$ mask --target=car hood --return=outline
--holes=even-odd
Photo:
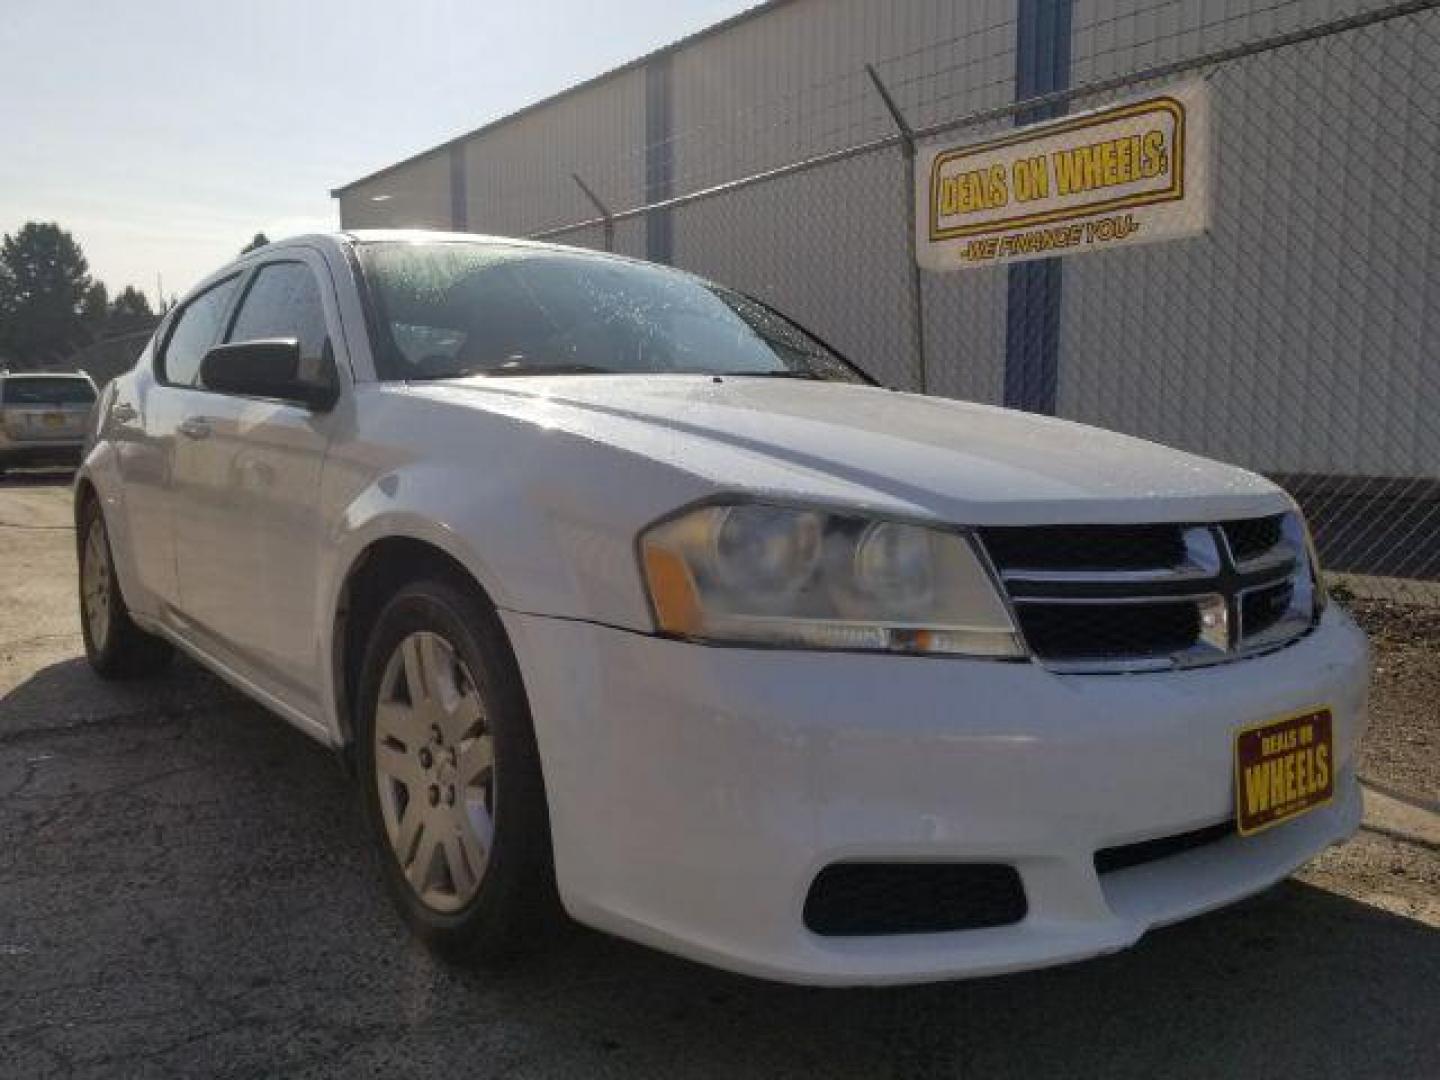
[[[1273,513],[1290,505],[1288,497],[1271,482],[1252,473],[1151,442],[1072,422],[965,402],[838,383],[728,376],[594,376],[464,380],[423,386],[420,391],[524,417],[549,430],[566,430],[590,440],[649,457],[704,478],[711,489],[794,499],[831,501],[974,524],[1220,520]]]

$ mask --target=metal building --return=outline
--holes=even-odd
[[[1440,11],[1433,0],[773,0],[660,51],[336,190],[342,227],[436,227],[555,239],[671,263],[753,292],[798,317],[885,382],[1093,422],[1283,476],[1316,516],[1333,562],[1399,578],[1440,578],[1440,119]],[[1213,206],[1206,236],[1142,248],[946,274],[916,272],[907,237],[911,190],[904,139],[876,84],[883,84],[920,142],[976,140],[1062,112],[1089,109],[1199,75],[1213,93]]]

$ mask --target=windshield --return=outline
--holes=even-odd
[[[359,254],[377,316],[382,377],[407,380],[447,378],[471,375],[690,373],[805,378],[868,383],[865,376],[816,339],[762,303],[677,271],[615,258],[499,244],[393,242],[360,245]]]
[[[15,405],[37,405],[90,404],[96,399],[95,390],[88,381],[78,378],[59,378],[13,377],[0,380],[0,404]]]

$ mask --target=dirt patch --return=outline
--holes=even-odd
[[[1389,601],[1354,599],[1346,605],[1369,636],[1375,653],[1371,687],[1371,725],[1361,750],[1361,775],[1396,789],[1430,800],[1440,799],[1440,609],[1412,606]]]
[[[1327,850],[1295,875],[1300,880],[1338,894],[1358,899],[1368,905],[1435,927],[1440,927],[1440,857],[1423,845],[1393,841],[1387,837],[1363,830],[1345,845]]]

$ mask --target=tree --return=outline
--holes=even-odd
[[[111,304],[111,314],[118,318],[133,318],[151,320],[155,317],[148,299],[144,293],[132,286],[127,285]]]
[[[82,299],[81,312],[82,319],[93,334],[97,334],[102,330],[110,312],[110,305],[107,287],[102,282],[96,281],[89,288]]]
[[[116,297],[110,306],[108,332],[116,334],[148,328],[155,322],[156,317],[145,294],[133,286],[126,286]]]
[[[269,244],[270,242],[263,232],[257,232],[249,244],[242,248],[240,255],[247,254]]]
[[[13,337],[15,324],[13,318],[15,301],[13,276],[4,262],[0,259],[0,369],[5,368],[14,355]]]
[[[81,313],[91,285],[87,261],[73,237],[54,223],[27,222],[14,236],[6,235],[0,243],[0,317],[0,346],[21,362],[33,364],[64,356],[87,337]]]

